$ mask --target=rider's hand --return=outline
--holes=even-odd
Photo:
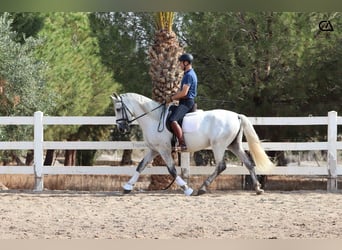
[[[166,104],[172,103],[173,102],[172,97],[173,96],[167,96],[165,99]]]

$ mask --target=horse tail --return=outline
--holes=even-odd
[[[248,118],[245,115],[239,114],[242,123],[243,131],[247,141],[249,149],[257,169],[265,171],[271,170],[274,166],[274,165],[270,160],[266,153],[262,147],[258,136],[252,124]]]

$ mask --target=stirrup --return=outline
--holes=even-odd
[[[181,152],[186,152],[187,150],[187,146],[185,145],[180,145],[176,146],[172,148],[174,150],[172,151]]]

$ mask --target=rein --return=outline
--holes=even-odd
[[[146,115],[153,112],[161,107],[164,107],[162,112],[158,126],[158,132],[160,132],[164,130],[164,126],[162,120],[163,122],[166,112],[166,107],[165,102],[164,102],[151,110],[138,116],[131,120],[129,120],[126,111],[128,111],[129,112],[131,116],[135,116],[133,114],[123,101],[123,99],[121,96],[121,101],[123,109],[123,118],[116,120],[119,121],[125,121],[129,124]],[[162,127],[160,126],[163,125]]]

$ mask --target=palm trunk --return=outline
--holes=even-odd
[[[176,93],[179,88],[180,83],[182,75],[182,71],[180,69],[178,65],[178,57],[182,54],[184,50],[180,45],[177,38],[175,33],[171,31],[170,34],[167,30],[162,30],[156,33],[154,45],[150,48],[149,53],[151,64],[150,71],[149,73],[151,77],[152,81],[152,99],[159,102],[163,102],[166,97]]]
[[[154,43],[150,49],[149,54],[151,65],[149,73],[151,77],[153,89],[152,90],[152,99],[161,103],[165,100],[167,96],[173,95],[179,89],[182,73],[178,65],[178,58],[184,51],[178,41],[176,34],[170,29],[162,29],[156,32]],[[166,187],[173,179],[170,175],[152,175],[149,187],[150,190],[159,190]],[[157,156],[152,163],[155,166],[165,166],[166,164],[160,156]]]

